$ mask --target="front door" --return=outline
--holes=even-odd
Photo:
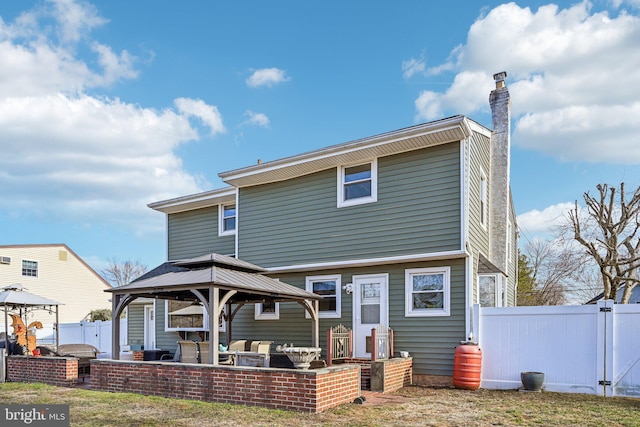
[[[367,275],[353,276],[353,318],[354,352],[355,357],[371,357],[371,330],[381,325],[388,326],[388,274],[377,274],[375,275]]]
[[[155,310],[153,305],[144,305],[144,350],[151,350],[156,348],[156,339],[155,316]]]

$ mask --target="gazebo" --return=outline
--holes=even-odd
[[[112,318],[117,319],[126,307],[137,298],[145,298],[187,301],[202,304],[208,316],[209,344],[209,364],[218,365],[219,345],[219,336],[218,323],[224,310],[226,314],[227,337],[231,338],[232,320],[239,309],[246,304],[273,302],[295,302],[303,306],[312,319],[312,346],[319,347],[319,323],[318,312],[319,302],[323,297],[264,275],[266,270],[250,263],[228,256],[213,253],[199,257],[166,263],[127,285],[106,290],[112,293]],[[120,335],[119,322],[112,322],[112,357],[117,360],[120,353],[119,349]]]
[[[55,324],[55,343],[57,347],[59,342],[58,315],[58,307],[61,303],[27,292],[23,286],[19,284],[13,284],[1,288],[0,295],[0,306],[4,308],[5,334],[5,348],[9,348],[8,318],[9,314],[9,310],[18,312],[21,319],[26,320],[27,311],[31,309],[39,309],[54,312],[56,317]],[[28,331],[25,327],[25,338],[26,340]]]

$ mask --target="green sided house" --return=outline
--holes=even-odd
[[[451,378],[455,346],[473,336],[472,305],[509,306],[516,305],[517,243],[516,224],[509,183],[510,99],[505,83],[506,73],[495,74],[496,88],[490,94],[493,122],[493,131],[464,116],[451,117],[219,174],[228,187],[150,204],[151,208],[167,215],[168,262],[145,275],[142,280],[166,272],[173,262],[215,254],[226,255],[263,268],[269,277],[324,297],[319,304],[319,343],[326,355],[326,330],[341,324],[353,330],[353,357],[370,357],[367,341],[373,327],[384,325],[393,329],[395,352],[406,351],[413,357],[413,383],[432,384]],[[177,339],[206,339],[208,319],[188,302],[138,298],[128,306],[128,335],[132,348],[175,350]],[[306,346],[312,345],[312,318],[302,306],[265,299],[263,303],[244,304],[234,315],[233,339],[262,340]],[[225,328],[219,329],[220,342],[224,342]]]

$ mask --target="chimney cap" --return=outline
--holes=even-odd
[[[507,76],[507,72],[506,71],[502,71],[493,75],[494,80],[496,84],[496,89],[499,89],[504,87],[505,85],[505,81]]]

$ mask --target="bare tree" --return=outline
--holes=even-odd
[[[527,286],[519,286],[522,290],[518,297],[519,305],[561,305],[569,303],[569,295],[572,289],[580,280],[580,270],[575,267],[580,264],[579,255],[571,246],[561,239],[550,241],[535,240],[527,244],[519,262],[526,262],[528,271],[525,279],[529,282]]]
[[[101,274],[105,280],[109,282],[112,286],[117,287],[122,286],[129,283],[147,272],[147,266],[138,261],[139,260],[133,261],[128,260],[124,261],[120,261],[114,258],[109,258],[109,266],[101,271]]]
[[[621,183],[619,197],[616,197],[617,189],[601,183],[597,186],[599,197],[592,197],[588,192],[583,195],[587,208],[587,217],[580,217],[577,200],[573,210],[569,214],[575,240],[586,248],[586,253],[594,259],[598,267],[602,281],[605,299],[616,299],[619,288],[624,284],[624,290],[620,303],[628,303],[633,289],[638,283],[638,275],[640,244],[638,233],[640,226],[640,186],[633,194],[628,201],[625,195],[624,183]]]

